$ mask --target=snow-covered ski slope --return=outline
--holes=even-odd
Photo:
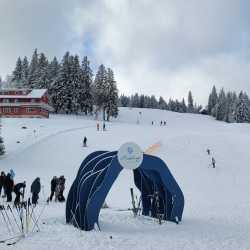
[[[133,141],[139,144],[142,149],[146,149],[155,142],[161,142],[162,146],[156,154],[166,162],[181,188],[185,197],[185,205],[182,224],[178,225],[169,222],[159,225],[154,221],[142,217],[134,218],[131,211],[118,211],[132,206],[130,196],[129,189],[133,184],[132,173],[125,169],[118,178],[107,198],[107,202],[111,209],[103,209],[100,216],[101,233],[97,231],[87,232],[80,232],[75,228],[64,223],[65,204],[59,204],[51,203],[46,209],[42,219],[41,232],[33,234],[22,240],[14,247],[19,250],[66,249],[161,249],[230,249],[250,249],[250,124],[229,124],[215,121],[211,117],[192,114],[182,114],[158,110],[120,108],[120,114],[118,119],[108,123],[106,132],[96,130],[96,121],[86,118],[75,116],[52,115],[49,119],[2,119],[2,135],[4,136],[7,154],[0,162],[0,170],[8,171],[12,167],[16,173],[15,182],[27,180],[29,186],[34,177],[40,176],[45,190],[39,195],[42,202],[48,197],[50,189],[49,182],[53,175],[65,175],[67,192],[74,178],[82,160],[91,152],[97,150],[117,150],[124,142]],[[207,147],[211,149],[212,155],[216,161],[216,169],[211,168],[211,158],[206,152]],[[0,235],[1,239],[5,237],[7,230],[0,220]],[[88,139],[88,148],[82,148],[82,139],[86,135]],[[160,126],[160,120],[167,121],[167,126]],[[0,245],[0,249],[6,249],[7,245]],[[28,129],[21,129],[24,125]],[[155,125],[150,125],[153,120]]]

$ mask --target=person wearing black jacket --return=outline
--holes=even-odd
[[[64,176],[60,176],[59,180],[58,181],[58,201],[60,202],[64,202],[65,200],[65,198],[63,194],[65,187],[65,183],[66,181]]]
[[[3,190],[4,196],[5,194],[5,182],[6,176],[4,172],[2,170],[0,177],[0,198],[1,196],[2,188]]]
[[[33,182],[31,186],[32,200],[32,204],[36,205],[38,203],[39,195],[41,188],[40,178],[38,178],[40,177],[36,178]]]
[[[14,182],[12,178],[10,173],[8,173],[5,180],[5,190],[7,198],[7,202],[11,202],[12,200],[12,194],[14,183]]]
[[[23,183],[19,183],[14,186],[14,192],[16,195],[16,197],[14,201],[14,205],[18,205],[20,202],[20,198],[21,196],[24,197],[24,191],[26,186],[26,182],[24,181]]]
[[[55,175],[51,181],[51,193],[49,199],[49,201],[52,201],[53,197],[55,193],[58,182],[58,179]]]

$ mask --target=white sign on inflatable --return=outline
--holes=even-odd
[[[132,142],[128,142],[128,143],[123,144],[120,148],[118,152],[118,160],[121,165],[123,168],[132,170],[138,168],[141,164],[143,160],[143,152],[138,145]]]

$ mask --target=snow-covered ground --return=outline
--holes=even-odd
[[[207,116],[188,114],[182,114],[158,110],[120,108],[119,118],[107,124],[107,132],[96,131],[96,122],[91,119],[75,116],[51,115],[50,119],[2,119],[2,136],[4,137],[7,154],[0,162],[0,170],[8,171],[12,167],[16,173],[15,183],[26,180],[29,186],[33,179],[39,176],[44,187],[40,197],[41,204],[48,196],[50,188],[50,180],[52,176],[66,175],[66,195],[84,157],[94,150],[117,150],[124,142],[133,141],[140,145],[142,149],[146,149],[155,142],[161,142],[162,146],[156,154],[166,162],[181,188],[185,197],[185,205],[182,224],[177,225],[169,222],[159,225],[154,221],[141,217],[134,218],[131,212],[118,210],[131,207],[129,189],[133,184],[132,172],[125,170],[121,173],[106,199],[110,209],[103,209],[100,216],[101,231],[81,232],[69,225],[64,224],[65,204],[52,203],[46,207],[40,226],[42,232],[35,233],[20,241],[14,248],[22,250],[77,249],[193,249],[250,249],[250,156],[249,152],[250,140],[250,124],[229,124],[218,122]],[[206,154],[206,148],[210,148],[217,164],[215,170],[211,166],[211,157]],[[0,220],[0,240],[6,237],[7,230]],[[88,139],[88,148],[82,148],[82,139],[86,135]],[[167,126],[159,126],[160,120],[167,120]],[[6,249],[7,245],[1,244],[0,249]],[[135,123],[139,118],[140,124]],[[156,123],[151,125],[152,120]],[[43,204],[38,208],[42,209]]]

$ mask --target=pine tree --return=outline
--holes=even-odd
[[[224,120],[225,116],[226,116],[227,102],[225,93],[223,87],[220,91],[217,104],[216,109],[216,119],[219,120]]]
[[[86,55],[83,59],[81,69],[81,79],[79,93],[79,103],[81,112],[84,112],[87,116],[87,114],[92,112],[93,110],[93,95],[92,90],[93,78],[93,74],[92,69],[91,69],[89,60],[88,59]]]
[[[216,92],[216,88],[217,87],[213,86],[211,94],[209,95],[208,104],[208,114],[212,115],[211,114],[213,113],[213,109],[214,109],[216,104],[217,104],[218,99],[217,90]]]
[[[22,87],[22,61],[20,57],[18,57],[16,64],[15,70],[13,72],[13,76],[12,81],[15,87]]]
[[[238,101],[236,107],[236,111],[235,118],[237,123],[239,123],[250,122],[250,112],[249,99],[246,93],[244,93],[241,91],[239,95]]]
[[[99,111],[101,111],[102,109],[103,115],[103,120],[105,120],[105,103],[106,103],[108,98],[107,83],[107,72],[104,65],[102,65],[104,64],[100,65],[96,74],[94,82],[94,101],[96,106],[96,110]]]
[[[181,105],[182,111],[184,113],[188,112],[187,111],[187,107],[184,99],[183,97]]]
[[[50,83],[54,83],[53,82],[57,76],[59,72],[60,66],[56,57],[54,57],[52,61],[49,63],[48,68],[48,78]]]
[[[167,104],[162,96],[160,96],[158,104],[158,107],[161,109],[166,109],[167,108]]]
[[[191,91],[189,91],[188,96],[188,111],[189,113],[193,113],[194,111],[193,97]]]
[[[38,62],[38,56],[37,49],[35,49],[35,50],[32,57],[31,62],[29,66],[29,70],[28,79],[27,83],[25,83],[25,86],[29,88],[34,88],[32,87],[36,84],[37,78]]]
[[[26,84],[27,84],[29,72],[29,63],[27,57],[25,56],[22,62],[22,81],[24,87]]]
[[[105,104],[105,109],[107,113],[107,121],[111,120],[110,119],[110,117],[117,117],[118,113],[118,91],[115,79],[114,80],[114,75],[113,71],[109,68],[108,67],[107,74],[107,86],[108,96],[107,101]]]
[[[70,58],[69,51],[68,53],[67,51],[62,60],[61,66],[60,68],[57,76],[52,87],[51,88],[51,101],[56,113],[62,112],[66,112],[63,107],[64,107],[65,102],[66,102],[67,86],[69,79],[70,72],[69,61],[69,56]]]
[[[37,68],[34,73],[35,77],[32,84],[32,88],[43,89],[48,89],[49,87],[49,83],[48,70],[48,66],[49,64],[47,59],[44,53],[41,53],[39,56],[38,61]]]
[[[0,122],[0,156],[5,154],[5,150],[4,141],[1,135],[1,119]]]

